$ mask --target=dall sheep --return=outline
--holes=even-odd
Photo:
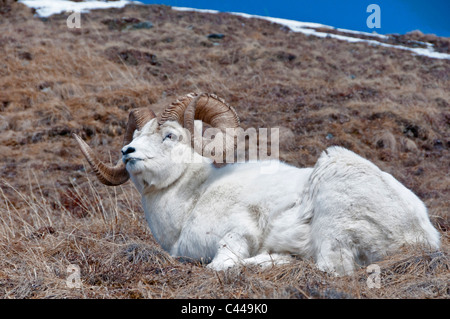
[[[319,269],[338,275],[352,274],[357,267],[370,264],[406,245],[420,245],[433,249],[440,248],[440,235],[430,222],[424,203],[391,175],[382,171],[371,162],[342,147],[331,147],[323,151],[313,168],[299,168],[277,161],[276,173],[260,174],[265,162],[235,163],[217,169],[212,159],[195,150],[206,148],[204,138],[194,139],[204,122],[224,133],[226,128],[239,128],[239,120],[235,110],[215,95],[190,93],[174,102],[157,118],[151,109],[143,108],[131,110],[123,144],[121,160],[114,167],[103,163],[96,154],[79,136],[75,135],[81,149],[100,181],[107,185],[119,185],[131,178],[141,195],[145,216],[154,237],[161,246],[173,256],[182,256],[209,262],[208,267],[217,271],[241,265],[255,265],[266,266],[288,262],[294,256],[313,259]]]

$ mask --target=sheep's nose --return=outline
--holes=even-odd
[[[132,153],[136,151],[134,147],[126,147],[128,148],[123,148],[121,151],[123,155],[126,155]]]

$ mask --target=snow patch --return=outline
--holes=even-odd
[[[76,2],[64,0],[20,0],[20,2],[27,6],[36,10],[36,14],[40,17],[48,17],[52,15],[70,11],[84,13],[90,10],[96,9],[121,8],[128,4],[135,3],[139,3],[141,2],[121,0],[117,1],[106,1],[88,0],[80,2]]]
[[[336,28],[329,26],[317,23],[302,22],[293,20],[254,15],[236,12],[229,13],[246,18],[254,18],[261,19],[285,26],[294,32],[299,32],[307,35],[325,38],[332,38],[353,43],[363,42],[368,44],[410,51],[414,54],[439,59],[450,59],[450,54],[436,52],[432,44],[428,43],[423,43],[427,48],[414,48],[401,45],[388,44],[377,40],[377,38],[381,40],[388,40],[389,36],[374,33],[370,33]],[[18,1],[36,10],[36,14],[41,17],[48,17],[52,15],[70,11],[82,13],[94,9],[121,8],[129,4],[142,4],[141,2],[124,0],[114,1],[107,1],[87,0],[80,2],[76,2],[64,0],[21,0]],[[192,11],[216,14],[220,12],[216,10],[187,8],[188,7],[172,7],[173,10],[182,11]],[[367,37],[373,37],[373,39],[363,39],[350,36],[347,34],[363,35]],[[327,29],[345,33],[348,35],[343,35],[325,32],[326,28]]]
[[[389,39],[389,36],[373,33],[335,28],[330,26],[317,23],[303,22],[279,18],[268,17],[235,12],[230,12],[230,14],[237,15],[246,18],[254,18],[261,19],[285,26],[294,32],[299,32],[308,35],[324,38],[332,38],[353,43],[363,42],[368,44],[410,51],[414,54],[439,59],[450,59],[450,54],[436,52],[432,44],[422,42],[422,44],[426,45],[426,48],[415,48],[399,45],[390,44],[378,41],[375,38],[383,40]],[[328,29],[351,34],[369,36],[374,38],[373,40],[363,39],[346,35],[342,35],[321,31],[324,29]],[[210,13],[217,13],[220,11],[212,10],[197,9],[181,7],[172,7],[173,10],[184,11],[194,11]],[[316,29],[322,29],[319,31]]]

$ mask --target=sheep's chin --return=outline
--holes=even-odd
[[[128,172],[132,175],[140,175],[145,170],[144,161],[143,159],[128,159],[126,163],[126,168]]]

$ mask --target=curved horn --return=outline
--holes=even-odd
[[[158,123],[161,125],[168,121],[176,121],[183,126],[184,124],[184,113],[190,102],[193,99],[199,94],[195,93],[190,93],[178,99],[166,108],[161,115],[160,119]]]
[[[109,186],[116,186],[124,183],[129,179],[129,175],[124,164],[120,159],[115,166],[110,166],[104,163],[99,159],[94,151],[77,135],[73,134],[76,139],[81,150],[91,166],[100,182]],[[126,131],[124,136],[123,145],[124,146],[130,143],[133,138],[133,134],[136,129],[140,130],[147,122],[156,117],[153,111],[144,107],[143,109],[135,109],[130,112]]]
[[[159,121],[159,125],[161,125],[167,121],[177,121],[191,132],[193,134],[194,120],[198,119],[209,124],[214,127],[221,128],[231,127],[235,128],[239,126],[239,118],[234,108],[229,105],[222,99],[213,94],[201,93],[203,94],[194,93],[190,93],[178,99],[164,110]]]
[[[239,118],[234,108],[226,103],[224,100],[216,96],[217,95],[203,93],[194,97],[186,108],[184,116],[184,127],[188,129],[193,136],[194,124],[194,120],[198,119],[216,128],[223,130],[227,128],[238,128],[240,123]]]
[[[225,128],[238,128],[240,123],[238,116],[234,108],[229,105],[222,99],[213,94],[201,93],[203,94],[191,93],[180,98],[165,109],[160,118],[159,125],[167,121],[177,121],[190,132],[192,145],[195,150],[200,150],[204,154],[205,144],[204,139],[198,140],[194,139],[194,120],[200,120],[225,133]],[[225,153],[234,152],[234,136],[232,145],[226,145]]]
[[[184,127],[189,130],[193,147],[201,150],[203,155],[209,156],[211,151],[206,149],[207,145],[203,136],[198,140],[195,139],[194,130],[194,120],[199,120],[210,125],[212,127],[221,131],[223,135],[223,139],[217,141],[225,146],[222,155],[216,153],[213,157],[216,163],[225,161],[227,154],[233,154],[232,158],[234,159],[234,152],[235,144],[233,135],[230,140],[225,137],[227,133],[226,129],[239,127],[240,123],[239,118],[234,108],[226,103],[224,100],[212,94],[206,94],[204,93],[193,98],[185,110],[184,119]],[[219,138],[219,136],[215,134],[215,139]],[[215,146],[214,143],[209,145]]]

